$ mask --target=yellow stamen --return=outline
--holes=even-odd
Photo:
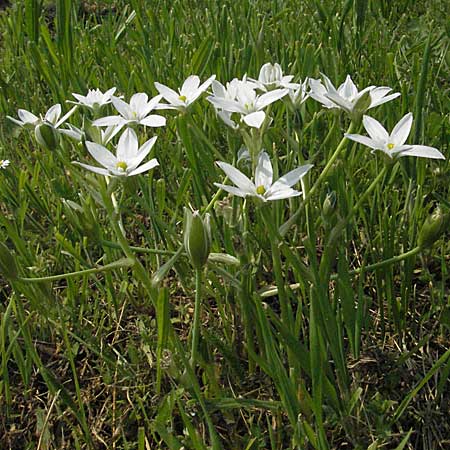
[[[119,161],[118,163],[117,161],[116,168],[120,171],[124,171],[124,172],[126,171],[128,166],[127,165],[125,162],[121,161]]]
[[[265,195],[264,194],[266,191],[265,187],[262,185],[261,185],[256,188],[256,190],[257,194],[261,195]]]
[[[387,143],[387,147],[390,151],[391,150],[393,149],[395,145],[391,143],[389,143],[388,145]]]
[[[180,101],[185,102],[186,102],[187,98],[185,95],[180,95],[179,98]]]

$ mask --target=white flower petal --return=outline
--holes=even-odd
[[[148,95],[145,93],[135,93],[130,99],[130,103],[129,105],[132,111],[136,113],[140,116],[147,105],[148,101]]]
[[[399,157],[408,156],[422,157],[426,158],[437,159],[445,159],[445,156],[437,149],[432,147],[421,145],[413,145],[410,150],[403,151],[398,155]]]
[[[134,130],[128,127],[122,134],[119,139],[116,152],[117,160],[126,162],[128,165],[128,161],[136,157],[138,152],[138,139],[136,134]]]
[[[207,90],[212,83],[215,79],[216,75],[215,74],[211,76],[208,79],[198,87],[198,92],[201,93],[202,93]]]
[[[264,111],[258,111],[244,116],[243,115],[242,119],[248,126],[259,129],[262,125],[265,119],[265,115]]]
[[[212,83],[212,90],[215,97],[224,98],[226,97],[227,93],[227,91],[224,86],[219,81],[215,80],[213,80]]]
[[[346,79],[342,86],[342,92],[339,88],[339,93],[347,99],[354,99],[357,95],[358,94],[358,90],[356,86],[349,75],[347,75]]]
[[[353,104],[335,92],[328,92],[325,96],[325,97],[337,106],[343,109],[347,112],[351,113],[353,108]]]
[[[401,145],[397,146],[393,146],[395,147],[391,149],[387,148],[387,146],[384,146],[382,150],[391,155],[396,156],[396,154],[401,153],[405,151],[409,150],[414,146],[410,145]]]
[[[142,118],[148,115],[159,103],[159,102],[163,97],[162,95],[158,95],[149,100],[151,101],[149,101],[146,105],[143,105],[140,111],[140,117]]]
[[[62,124],[75,112],[78,107],[76,104],[75,106],[70,109],[61,119],[56,122],[55,127],[56,128],[57,128]]]
[[[371,117],[364,115],[363,120],[363,124],[366,130],[372,139],[378,142],[385,142],[389,139],[389,135],[383,126],[375,119]]]
[[[106,116],[108,117],[101,118],[96,120],[92,122],[93,125],[98,127],[105,126],[116,126],[121,125],[123,126],[126,122],[126,120],[121,116]]]
[[[287,89],[278,89],[271,91],[264,94],[257,98],[255,106],[257,110],[260,110],[264,108],[270,104],[280,99],[286,95],[288,94],[289,90]]]
[[[116,97],[112,97],[112,102],[115,108],[123,118],[130,119],[132,116],[132,109],[129,104],[120,99]]]
[[[12,117],[8,115],[5,117],[17,125],[19,125],[21,127],[25,126],[26,125],[28,124],[21,121],[22,120],[17,120],[17,119]]]
[[[82,163],[77,161],[73,161],[73,163],[93,172],[103,175],[110,175],[110,172],[107,170],[106,169],[93,166]]]
[[[104,99],[106,99],[110,100],[113,95],[115,92],[117,88],[116,87],[112,87],[103,94]]]
[[[154,158],[142,165],[136,169],[127,174],[130,176],[133,176],[147,171],[150,170],[159,165],[159,162],[157,161],[158,160]]]
[[[80,104],[85,104],[86,100],[86,97],[82,95],[74,93],[71,94],[77,99]]]
[[[244,198],[245,197],[248,195],[254,195],[247,192],[245,192],[238,188],[233,186],[225,185],[218,183],[215,182],[214,185],[225,191],[237,196]]]
[[[161,94],[166,101],[173,105],[180,106],[184,104],[179,98],[179,94],[173,90],[166,86],[160,83],[156,82],[154,84],[159,93]]]
[[[400,96],[402,94],[398,93],[394,93],[394,94],[389,95],[377,101],[372,103],[370,107],[371,108],[375,107],[390,101]]]
[[[58,132],[69,137],[74,140],[78,142],[82,140],[83,136],[83,132],[80,131],[82,130],[74,129],[59,129]]]
[[[269,157],[266,152],[262,151],[259,155],[258,162],[255,172],[255,183],[256,187],[263,186],[267,192],[268,188],[269,189],[272,184],[273,176],[273,170],[271,162]]]
[[[222,111],[218,111],[217,114],[225,124],[233,129],[238,129],[239,126],[232,120],[231,119],[231,114],[230,112]]]
[[[31,124],[35,124],[37,121],[38,123],[40,119],[32,113],[28,111],[23,109],[19,109],[18,111],[18,115],[22,122]]]
[[[196,75],[190,75],[184,82],[182,86],[180,91],[180,95],[185,96],[188,98],[195,93],[195,92],[198,88],[200,84],[200,78]]]
[[[410,133],[413,120],[413,116],[412,113],[408,113],[396,124],[390,135],[391,142],[397,145],[403,145],[406,141]]]
[[[120,124],[116,125],[111,125],[107,127],[104,131],[101,131],[102,140],[102,144],[106,145],[107,144],[118,134],[125,124],[124,120]]]
[[[269,194],[267,192],[265,197],[266,199],[271,201],[284,199],[301,195],[301,192],[287,187],[284,189],[278,190]]]
[[[143,144],[139,149],[137,153],[132,159],[128,160],[128,164],[129,170],[134,170],[147,156],[148,155],[157,139],[157,135]]]
[[[140,124],[147,126],[154,127],[158,127],[165,126],[166,124],[166,118],[162,116],[158,115],[150,115],[145,118],[139,121]]]
[[[256,188],[249,178],[237,169],[228,163],[217,161],[216,163],[225,173],[230,180],[239,188],[244,192],[250,195],[256,195]]]
[[[266,193],[266,195],[273,195],[280,191],[284,191],[292,186],[298,182],[314,165],[308,164],[309,165],[304,165],[297,168],[289,172],[283,176],[278,179],[270,188]]]
[[[241,106],[239,102],[212,96],[207,97],[208,102],[209,101],[213,104],[215,108],[222,109],[229,112],[234,112],[245,113],[245,109]]]
[[[61,105],[59,104],[55,104],[49,109],[45,115],[45,120],[55,125],[59,118],[61,114]]]
[[[366,136],[361,135],[357,134],[345,134],[345,136],[349,139],[367,146],[373,149],[380,149],[380,144],[376,141]]]
[[[103,146],[87,140],[86,145],[87,149],[94,159],[102,165],[108,169],[112,169],[115,168],[117,161],[116,157],[107,149]]]

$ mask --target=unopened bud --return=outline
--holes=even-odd
[[[166,184],[164,178],[159,178],[156,183],[156,188],[155,190],[156,194],[157,204],[161,213],[164,211],[166,202]]]
[[[184,223],[184,243],[185,249],[190,259],[192,265],[197,269],[201,269],[206,263],[210,252],[211,242],[210,219],[209,213],[203,219],[198,211],[191,212],[188,208],[185,208]]]
[[[59,142],[59,138],[58,133],[54,126],[51,123],[43,122],[35,127],[35,135],[36,139],[39,144],[43,149],[52,151],[56,149]]]
[[[445,215],[439,205],[426,219],[421,229],[418,239],[418,245],[422,248],[430,248],[440,237],[448,226],[450,214]]]
[[[336,195],[335,191],[332,191],[327,194],[322,206],[322,216],[325,222],[329,222],[330,220],[333,216],[335,211],[336,201]]]
[[[10,280],[16,280],[18,277],[18,270],[16,261],[14,257],[9,249],[5,244],[0,242],[0,275],[2,275],[6,278]]]

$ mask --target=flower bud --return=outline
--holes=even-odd
[[[333,216],[335,211],[336,203],[336,191],[332,191],[328,193],[327,194],[322,206],[322,216],[325,222],[328,223]]]
[[[191,212],[188,208],[185,208],[184,227],[184,246],[187,253],[194,268],[201,269],[206,264],[210,251],[211,242],[210,219],[209,213],[203,219],[198,211]]]
[[[43,122],[35,127],[35,135],[36,139],[39,144],[43,149],[52,151],[56,149],[59,142],[59,138],[58,133],[54,126],[47,122]]]
[[[5,244],[0,242],[0,275],[2,275],[6,278],[10,280],[16,280],[18,277],[18,270],[16,261],[14,257],[9,249]]]
[[[450,218],[450,214],[445,215],[439,205],[426,219],[423,225],[419,234],[418,241],[418,245],[422,248],[430,248],[440,237],[448,227],[448,223]]]
[[[155,192],[156,194],[157,204],[159,208],[160,214],[162,214],[165,208],[166,202],[166,184],[164,178],[159,178],[156,183],[156,187]]]

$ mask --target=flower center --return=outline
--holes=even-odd
[[[391,150],[393,149],[395,145],[392,143],[388,143],[387,146],[388,149]]]
[[[185,95],[180,95],[179,98],[180,101],[185,102],[186,102],[187,98]]]
[[[123,161],[120,161],[116,163],[116,167],[120,172],[124,172],[126,171],[128,167],[127,163]]]
[[[262,185],[261,185],[256,188],[256,190],[257,194],[262,195],[264,195],[266,191],[265,187]]]

